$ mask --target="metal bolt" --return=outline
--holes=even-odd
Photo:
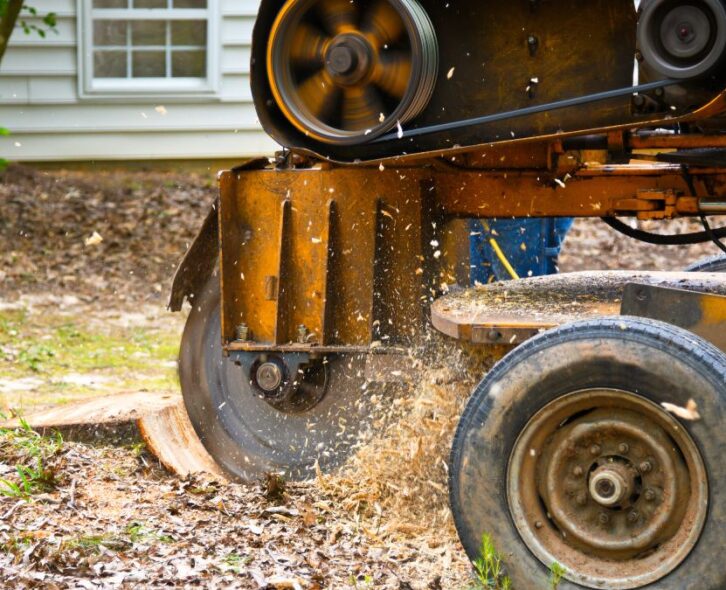
[[[301,324],[302,325],[299,325],[297,330],[298,332],[297,339],[298,337],[298,343],[303,344],[305,344],[307,339],[308,331],[307,327],[305,325]]]
[[[629,451],[629,445],[626,443],[623,443],[619,444],[618,449],[621,454],[627,454]]]
[[[638,511],[637,510],[633,510],[628,513],[627,519],[629,523],[635,523],[639,520],[640,516]]]
[[[535,524],[535,528],[540,529],[543,527],[543,523],[540,521],[536,521]]]
[[[598,519],[600,523],[600,524],[605,525],[609,523],[610,521],[610,517],[608,513],[602,512],[598,515]]]
[[[587,502],[588,498],[587,493],[583,492],[579,492],[576,497],[576,501],[578,505],[583,506],[587,504]]]
[[[601,449],[600,445],[596,444],[593,444],[590,448],[590,453],[594,456],[598,455],[600,454],[602,449]]]
[[[650,461],[642,461],[639,466],[639,470],[643,473],[649,473],[652,469],[653,467]]]
[[[529,35],[527,41],[528,46],[531,57],[536,54],[539,44],[538,38],[534,35]]]
[[[580,477],[583,475],[584,471],[582,467],[580,466],[575,466],[573,470],[573,472],[574,476],[579,477]]]
[[[644,496],[647,501],[651,502],[655,500],[656,498],[656,492],[652,489],[646,489],[644,493]]]
[[[237,340],[243,341],[247,341],[249,338],[249,329],[247,325],[243,323],[236,326],[235,333]]]

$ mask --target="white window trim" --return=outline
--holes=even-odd
[[[78,17],[77,21],[78,57],[78,89],[80,98],[90,100],[146,101],[157,98],[168,102],[176,100],[188,100],[196,97],[207,100],[218,97],[221,76],[219,35],[221,14],[219,8],[219,0],[209,0],[207,9],[186,9],[181,13],[175,10],[149,9],[147,15],[130,16],[125,10],[107,9],[96,9],[96,14],[101,13],[106,17],[130,20],[136,18],[166,20],[170,18],[194,20],[208,17],[207,34],[207,79],[189,78],[140,78],[134,79],[94,78],[92,0],[77,0]]]

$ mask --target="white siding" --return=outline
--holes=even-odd
[[[32,3],[40,13],[55,12],[58,17],[58,35],[51,33],[44,39],[16,31],[0,68],[0,127],[9,128],[11,137],[0,137],[0,157],[17,161],[94,160],[113,159],[230,158],[269,154],[278,147],[260,129],[252,103],[249,85],[249,68],[251,36],[259,0],[220,0],[219,94],[215,99],[170,96],[166,99],[96,99],[79,97],[78,25],[76,0],[36,0]]]

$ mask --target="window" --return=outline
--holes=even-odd
[[[214,92],[215,47],[209,41],[215,39],[211,6],[216,0],[80,0],[84,6],[82,26],[83,49],[82,54],[82,93],[90,96],[139,94],[143,96],[195,92]]]

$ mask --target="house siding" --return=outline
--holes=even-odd
[[[272,153],[277,147],[260,128],[253,105],[249,84],[249,68],[251,36],[259,0],[219,0],[219,92],[214,98],[170,95],[165,98],[81,98],[79,91],[79,64],[77,0],[35,0],[33,4],[41,14],[54,11],[58,18],[58,34],[50,33],[45,38],[16,31],[0,68],[0,127],[7,127],[13,135],[0,138],[0,157],[16,161],[46,161],[123,159],[218,158],[246,157]]]

